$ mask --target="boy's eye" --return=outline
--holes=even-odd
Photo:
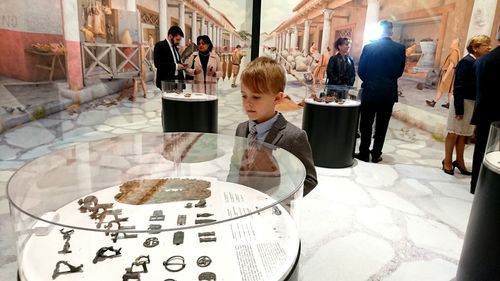
[[[257,100],[261,98],[260,96],[252,96],[254,97],[252,98]]]

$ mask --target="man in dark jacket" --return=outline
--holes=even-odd
[[[380,39],[364,47],[360,59],[358,67],[358,74],[362,81],[360,130],[361,138],[359,153],[355,157],[363,161],[368,161],[371,152],[372,162],[376,163],[382,160],[381,156],[386,134],[394,103],[398,101],[398,87],[397,82],[398,78],[402,76],[405,65],[405,47],[401,44],[395,42],[391,40],[393,29],[392,22],[385,20],[379,23],[382,30],[382,35]],[[373,148],[370,152],[372,133],[372,129],[375,118],[375,131]]]
[[[156,82],[156,86],[160,89],[162,89],[161,82],[165,80],[184,80],[184,73],[185,65],[182,64],[178,46],[184,36],[183,32],[179,26],[172,26],[168,31],[167,39],[156,43],[154,49],[154,64],[157,69]]]
[[[500,96],[498,88],[498,74],[500,70],[500,46],[498,46],[488,54],[481,57],[475,62],[473,71],[475,72],[476,84],[476,100],[474,112],[470,123],[476,125],[476,140],[473,157],[473,162],[471,184],[471,193],[474,194],[481,166],[484,156],[488,139],[491,122],[500,121]],[[500,28],[497,38],[500,42]]]

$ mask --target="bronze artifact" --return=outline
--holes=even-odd
[[[143,244],[143,246],[148,248],[152,248],[158,245],[159,245],[159,241],[157,237],[149,237],[151,238],[147,238]]]
[[[141,273],[148,273],[147,264],[151,263],[150,262],[150,260],[149,255],[142,255],[138,257],[137,257],[133,263],[132,264],[130,268],[132,271],[134,266],[138,266],[136,267],[142,266],[142,272],[138,272]],[[134,271],[132,272],[136,272],[138,271]]]
[[[163,263],[165,269],[171,272],[178,272],[184,269],[186,265],[185,262],[184,257],[177,255],[176,255],[169,258],[165,261]]]
[[[199,238],[200,243],[209,242],[216,242],[216,237],[210,237],[206,238]]]
[[[186,223],[186,215],[178,215],[177,224],[179,226],[185,225]]]
[[[53,280],[57,278],[60,275],[73,273],[78,272],[83,272],[82,267],[83,269],[83,264],[82,264],[76,267],[70,264],[66,261],[58,261],[53,272],[52,278]],[[63,264],[65,265],[70,269],[67,271],[60,271],[60,267],[62,263]]]
[[[215,236],[215,231],[211,231],[213,232],[202,232],[198,233],[198,236],[201,237],[211,236]]]
[[[64,227],[63,229],[60,229],[60,233],[63,234],[63,238],[65,241],[64,245],[62,250],[58,251],[59,254],[64,254],[71,253],[73,252],[69,250],[70,246],[69,241],[71,238],[71,236],[74,232],[74,230],[72,230],[64,231]]]
[[[202,214],[197,214],[197,217],[209,217],[214,215],[215,214],[205,213],[200,213]]]
[[[152,221],[164,221],[165,217],[165,215],[164,215],[162,210],[155,210],[149,220]]]
[[[190,202],[186,204],[185,207],[186,208],[192,208],[193,204],[193,203]]]
[[[183,244],[184,238],[184,233],[182,231],[178,231],[174,233],[173,240],[173,244],[178,245]]]
[[[98,250],[94,259],[93,258],[93,263],[95,264],[100,261],[104,261],[105,259],[112,258],[116,257],[121,256],[121,249],[123,248],[116,249],[112,246],[108,247],[103,247]],[[106,255],[104,254],[108,251],[114,252],[114,254],[110,255]]]
[[[199,201],[199,202],[194,205],[194,206],[198,208],[202,208],[206,207],[206,200],[202,199],[200,200]]]
[[[148,233],[151,234],[157,234],[161,232],[161,225],[159,224],[150,224],[148,228]]]
[[[78,203],[80,206],[79,211],[80,209],[80,212],[84,213],[88,211],[92,211],[96,206],[98,202],[98,201],[97,197],[93,196],[88,196],[83,199],[79,199],[78,202]]]
[[[195,222],[195,224],[202,224],[214,222],[217,220],[214,219],[196,219]]]
[[[212,261],[210,258],[211,257],[205,256],[200,256],[197,260],[197,265],[200,267],[206,267],[210,265]]]
[[[216,275],[214,273],[210,272],[204,272],[200,274],[198,278],[199,281],[216,281]]]

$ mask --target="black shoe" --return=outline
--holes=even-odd
[[[377,163],[382,161],[383,159],[381,156],[375,157],[372,156],[371,162],[373,163]]]
[[[459,170],[462,175],[464,175],[468,176],[472,175],[472,173],[468,171],[467,170],[464,166],[464,168],[460,167],[457,161],[456,160],[452,162],[453,167],[455,167]]]
[[[450,175],[454,175],[454,167],[452,164],[452,169],[449,170],[445,169],[444,163],[444,159],[442,162],[442,169],[445,173]]]
[[[449,107],[449,103],[446,103],[442,105],[441,106],[448,109]]]
[[[365,155],[360,153],[358,153],[354,155],[354,159],[355,158],[362,161],[367,162],[369,162],[369,155]]]
[[[426,100],[426,104],[431,107],[434,107],[436,103],[434,100]]]

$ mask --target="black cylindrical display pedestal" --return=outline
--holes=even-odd
[[[359,107],[359,102],[351,100],[347,100],[344,104],[308,102],[306,101],[304,107],[302,127],[306,132],[312,149],[314,162],[316,166],[331,168],[342,168],[351,166],[353,163],[353,157],[356,139],[355,136],[357,130]]]
[[[217,133],[218,127],[217,117],[218,115],[218,99],[198,101],[188,101],[165,98],[162,98],[162,123],[164,132],[194,132]]]
[[[457,274],[456,281],[496,280],[500,280],[500,165],[498,161],[500,160],[500,152],[498,151],[486,155],[481,168],[476,189],[472,208],[465,237]]]

